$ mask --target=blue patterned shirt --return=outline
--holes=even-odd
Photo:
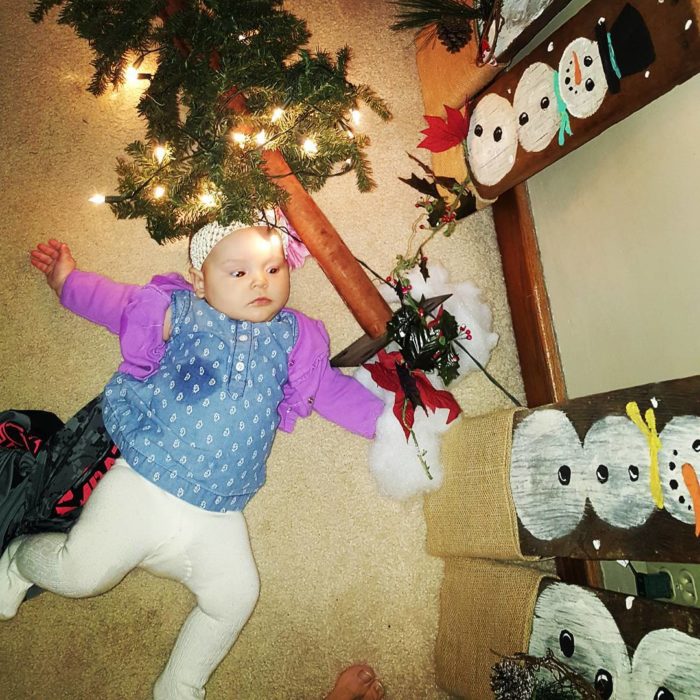
[[[242,509],[265,482],[266,463],[279,422],[278,407],[283,397],[282,385],[287,381],[288,357],[297,338],[297,321],[292,312],[282,310],[269,322],[256,323],[231,319],[188,291],[177,291],[172,294],[172,333],[157,371],[143,381],[118,371],[105,386],[103,408],[105,426],[125,459],[133,469],[168,492],[203,509],[221,512]]]

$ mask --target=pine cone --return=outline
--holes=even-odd
[[[491,688],[497,700],[530,700],[534,689],[534,679],[530,671],[511,659],[505,659],[493,665],[491,675]]]
[[[471,23],[462,19],[456,20],[446,20],[438,23],[436,29],[436,33],[439,40],[447,49],[451,53],[455,53],[462,49],[471,39],[472,32]]]

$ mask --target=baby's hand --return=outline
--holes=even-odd
[[[31,264],[45,274],[47,282],[56,294],[60,297],[64,283],[69,274],[76,268],[76,263],[67,244],[58,241],[50,238],[47,243],[39,243],[30,254],[30,260]]]

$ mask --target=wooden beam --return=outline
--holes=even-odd
[[[630,0],[593,0],[512,70],[503,74],[480,96],[473,109],[468,137],[469,164],[475,187],[483,199],[493,199],[551,164],[700,71],[700,35],[698,28],[700,9],[698,0]]]
[[[528,406],[533,407],[564,400],[566,395],[564,378],[555,335],[526,185],[522,183],[504,193],[493,205],[494,224],[501,256],[505,283]]]

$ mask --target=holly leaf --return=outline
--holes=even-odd
[[[419,263],[419,270],[425,282],[426,281],[430,276],[427,265],[427,258],[422,253],[422,248],[418,251],[422,254]]]
[[[421,178],[414,174],[412,174],[410,178],[405,178],[399,177],[398,179],[425,195],[436,198],[440,196],[439,195],[436,185],[425,179]]]
[[[468,131],[468,118],[458,110],[444,105],[447,117],[443,119],[437,116],[423,115],[429,126],[420,132],[426,136],[417,146],[426,149],[434,153],[445,151],[459,144],[466,138]]]
[[[459,203],[455,211],[456,219],[461,219],[475,212],[477,207],[476,197],[473,192],[467,190],[461,194],[459,198]]]
[[[406,397],[414,409],[418,406],[422,407],[427,414],[426,408],[421,398],[415,379],[413,375],[405,364],[396,363],[396,370],[400,384]]]
[[[432,210],[428,216],[428,223],[433,227],[437,226],[439,222],[441,217],[444,215],[447,208],[447,204],[442,198],[438,198],[433,204]]]

